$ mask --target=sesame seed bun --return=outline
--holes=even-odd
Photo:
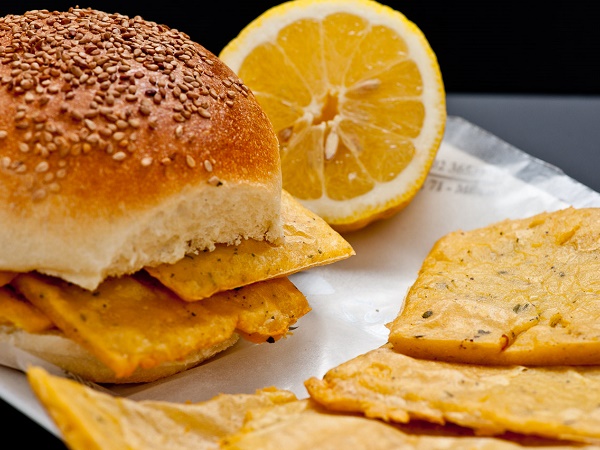
[[[280,222],[281,174],[277,140],[270,123],[249,89],[213,54],[181,32],[137,17],[73,8],[66,12],[35,11],[0,18],[0,246],[0,270],[23,272],[36,270],[94,290],[107,276],[132,273],[145,266],[176,262],[193,249],[212,249],[216,243],[236,243],[246,238],[275,242],[283,236]]]

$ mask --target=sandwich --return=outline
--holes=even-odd
[[[296,321],[311,309],[304,296],[287,277],[294,272],[344,259],[354,254],[352,247],[323,221],[282,190],[278,142],[270,122],[249,89],[222,61],[183,32],[140,18],[90,9],[71,8],[67,11],[36,10],[0,19],[0,341],[29,352],[87,380],[102,383],[150,382],[194,366],[233,345],[240,336],[257,343],[273,342],[287,335]]]

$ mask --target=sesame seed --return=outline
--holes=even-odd
[[[52,132],[48,131],[44,131],[40,133],[42,140],[49,143],[52,142],[53,138]]]
[[[208,160],[204,160],[203,164],[206,171],[211,172],[212,172],[213,168],[212,163]]]
[[[111,137],[113,133],[111,129],[107,127],[103,127],[98,130],[98,133],[104,138],[109,138]]]
[[[39,173],[46,172],[48,171],[49,167],[49,165],[47,161],[42,161],[35,167],[35,171]]]
[[[119,132],[115,132],[112,136],[114,140],[118,141],[122,141],[126,136],[124,132],[120,131]]]
[[[99,143],[100,139],[99,135],[95,133],[92,133],[85,138],[85,140],[87,144],[96,145]]]
[[[47,157],[49,154],[49,150],[48,152],[47,147],[38,142],[34,144],[34,154],[36,155],[40,155],[43,157]]]
[[[125,120],[117,120],[116,124],[117,128],[123,130],[123,129],[127,129],[129,127],[129,123]]]
[[[80,121],[84,118],[82,113],[78,111],[73,110],[70,114],[71,118],[76,121]]]
[[[36,190],[32,193],[32,197],[34,201],[38,201],[42,200],[47,196],[47,192],[45,189],[41,188]]]
[[[186,161],[187,165],[191,168],[194,168],[196,165],[196,163],[193,157],[189,155],[186,155]]]
[[[146,102],[142,102],[142,103],[140,106],[139,110],[142,115],[146,116],[150,115],[151,111],[151,106]]]
[[[85,119],[84,122],[85,126],[91,131],[92,131],[96,130],[97,126],[97,124],[93,121],[89,119]]]
[[[141,159],[141,165],[145,167],[147,167],[151,165],[153,161],[153,158],[151,157],[145,157]]]
[[[127,155],[126,154],[125,152],[121,151],[118,152],[113,154],[112,157],[113,159],[117,161],[121,161],[125,159]]]

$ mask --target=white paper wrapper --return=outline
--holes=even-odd
[[[178,402],[206,400],[219,393],[251,393],[259,388],[270,386],[291,390],[301,399],[307,396],[303,381],[312,376],[322,377],[328,369],[387,342],[388,330],[385,325],[395,318],[400,310],[405,294],[415,278],[423,260],[437,239],[449,232],[459,229],[468,230],[508,218],[518,218],[566,207],[600,206],[600,195],[565,175],[562,171],[526,154],[460,118],[449,116],[445,137],[432,170],[423,188],[407,208],[391,219],[373,224],[365,229],[345,236],[356,251],[356,256],[344,261],[294,275],[290,278],[306,296],[313,310],[298,321],[294,334],[273,344],[250,344],[241,340],[237,345],[201,366],[155,383],[123,386],[106,386],[114,393],[137,400],[148,399]],[[59,435],[30,390],[25,376],[21,371],[0,366],[0,396],[52,432]],[[5,345],[0,348],[0,363],[22,369],[30,362],[28,356]]]

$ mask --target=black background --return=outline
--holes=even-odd
[[[600,95],[600,40],[599,36],[600,2],[438,1],[407,0],[382,2],[403,13],[423,31],[438,58],[447,94],[508,94],[588,96]],[[137,15],[182,31],[211,51],[216,54],[252,20],[280,1],[242,1],[200,0],[186,1],[176,0],[135,2],[106,0],[68,1],[0,0],[0,15],[19,14],[31,9],[65,10],[72,6],[89,7],[133,16]],[[0,412],[10,417],[6,425],[13,437],[19,428],[19,446],[27,448],[41,441],[45,449],[65,449],[64,445],[41,427],[32,426],[33,422],[0,400]]]
[[[493,1],[446,1],[401,0],[381,2],[403,13],[424,32],[439,60],[447,92],[471,93],[476,92],[546,94],[600,94],[599,68],[600,64],[600,40],[599,35],[600,3],[579,1],[563,2]],[[109,12],[118,12],[131,16],[140,15],[146,19],[168,25],[186,33],[216,55],[250,21],[280,1],[169,0],[140,2],[105,0],[89,0],[82,2],[59,0],[1,0],[0,15],[12,13],[19,14],[30,9],[62,10],[70,6],[91,7]]]

